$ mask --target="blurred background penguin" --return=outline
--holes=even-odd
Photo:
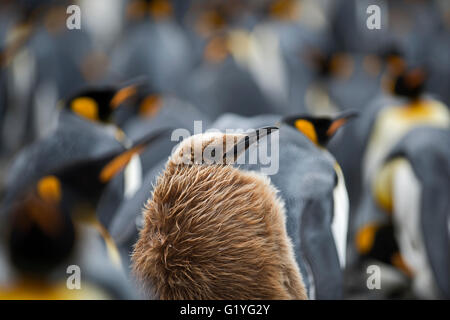
[[[268,175],[285,203],[287,237],[293,244],[294,257],[308,299],[358,299],[449,298],[449,230],[448,181],[450,106],[450,5],[448,0],[248,0],[89,0],[67,1],[5,0],[0,2],[0,195],[1,199],[0,298],[142,298],[130,259],[141,232],[146,226],[143,211],[167,162],[180,140],[179,132],[199,133],[196,129],[252,129],[275,126],[280,130],[260,142],[279,138],[278,172]],[[74,292],[64,287],[68,265],[80,265],[84,290]],[[367,266],[380,266],[382,289],[367,289]],[[81,29],[67,28],[68,5],[79,5]],[[380,29],[368,29],[369,4],[380,8]],[[244,164],[238,170],[263,171],[264,164]],[[244,153],[245,157],[260,147],[252,146]]]
[[[390,152],[378,171],[376,179],[372,187],[372,195],[376,204],[384,210],[389,216],[388,222],[392,227],[389,235],[383,238],[395,236],[392,242],[396,244],[397,250],[394,254],[393,262],[411,277],[411,285],[413,293],[421,298],[449,298],[449,274],[444,271],[449,269],[450,265],[448,246],[449,237],[448,230],[448,219],[449,203],[447,190],[449,181],[449,131],[444,128],[434,128],[430,126],[421,126],[410,131],[402,138]]]

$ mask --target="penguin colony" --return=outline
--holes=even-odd
[[[390,23],[373,32],[366,28],[367,9],[356,0],[317,1],[301,0],[228,1],[124,0],[98,2],[76,1],[83,13],[81,30],[66,29],[66,7],[74,1],[20,1],[2,1],[0,8],[0,299],[403,299],[450,299],[450,129],[450,19],[450,5],[445,1],[412,2],[404,0],[389,1],[380,11]],[[371,290],[367,287],[368,266],[378,265],[383,289]],[[244,161],[262,150],[269,151],[275,172],[267,172],[267,163]],[[174,140],[174,133],[181,129],[194,135]]]

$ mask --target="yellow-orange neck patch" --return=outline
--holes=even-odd
[[[81,300],[92,300],[111,299],[109,294],[101,288],[89,283],[82,282],[81,289],[79,290],[68,290],[66,281],[56,282],[58,283],[45,282],[43,281],[37,284],[32,283],[28,280],[23,280],[10,287],[0,287],[0,300]]]
[[[412,103],[411,103],[404,108],[401,109],[401,116],[402,116],[409,119],[416,119],[425,118],[431,115],[433,111],[427,103],[422,101],[416,101]]]
[[[313,124],[309,121],[302,119],[300,119],[295,121],[295,127],[311,140],[313,142],[318,145],[318,140],[316,131]]]
[[[373,183],[372,189],[375,202],[381,209],[388,214],[392,214],[393,210],[394,201],[393,196],[393,181],[395,173],[398,167],[404,160],[401,158],[397,158],[392,160],[385,165],[383,167],[377,174]]]

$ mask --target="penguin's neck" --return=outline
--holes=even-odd
[[[22,275],[12,285],[5,288],[0,287],[0,299],[4,300],[15,299],[44,299],[49,296],[53,289],[53,284],[47,281],[45,277],[41,278],[34,277],[30,276]]]
[[[428,116],[433,112],[431,111],[429,103],[425,100],[419,98],[414,100],[407,104],[406,104],[402,110],[402,115],[406,118],[423,118]]]

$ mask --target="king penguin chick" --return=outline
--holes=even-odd
[[[291,242],[286,232],[284,203],[277,195],[277,191],[266,177],[234,168],[231,164],[236,160],[238,155],[261,137],[271,133],[273,129],[257,130],[250,134],[231,135],[220,133],[195,135],[183,141],[168,160],[164,171],[157,181],[154,191],[145,208],[145,225],[136,244],[132,258],[134,273],[149,294],[160,299],[307,299],[306,292],[294,255]],[[196,160],[198,150],[203,156]]]

